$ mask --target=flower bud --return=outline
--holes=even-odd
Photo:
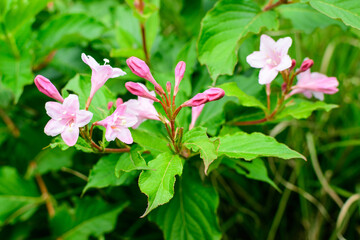
[[[168,81],[166,84],[166,90],[169,95],[171,92],[171,82]]]
[[[178,91],[179,85],[181,81],[183,78],[186,67],[186,63],[182,61],[180,61],[177,65],[175,69],[175,84],[174,93],[175,97]]]
[[[59,92],[53,84],[52,84],[50,80],[41,75],[37,75],[34,80],[35,84],[37,87],[39,91],[52,98],[62,103],[64,102],[64,100],[62,96],[61,96]]]
[[[125,87],[126,87],[128,91],[135,95],[146,98],[150,99],[157,102],[161,102],[157,98],[150,94],[144,85],[138,83],[132,82],[127,82],[126,84],[125,82]]]
[[[289,69],[289,71],[293,70],[295,68],[296,64],[296,60],[294,59],[292,59],[291,66]]]
[[[113,104],[113,102],[108,102],[108,104],[107,109],[110,110],[112,108]]]
[[[123,100],[121,98],[117,98],[116,103],[116,108],[119,107],[122,103],[123,105]]]
[[[140,77],[145,79],[152,83],[155,87],[156,90],[162,94],[164,94],[165,93],[161,86],[159,85],[153,77],[148,66],[147,65],[144,61],[138,58],[134,57],[131,57],[126,60],[126,62],[127,64],[133,73]]]
[[[282,92],[285,92],[287,88],[287,83],[284,82],[281,86]]]
[[[192,107],[196,107],[200,105],[204,104],[209,101],[209,98],[207,94],[203,93],[198,93],[191,99],[185,102],[180,106],[183,107],[188,106]]]
[[[314,63],[312,59],[307,59],[305,60],[304,60],[300,68],[300,72],[304,72],[306,71],[313,66]]]
[[[207,95],[209,99],[209,101],[213,101],[221,99],[223,96],[224,98],[225,93],[223,89],[219,88],[211,88],[207,90],[203,92],[203,93]]]

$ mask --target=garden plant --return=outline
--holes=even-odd
[[[360,0],[63,0],[0,0],[0,239],[205,239],[360,239],[360,149]]]

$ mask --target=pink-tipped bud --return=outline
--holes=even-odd
[[[123,105],[123,100],[121,98],[117,98],[116,103],[116,108],[119,107],[122,103]]]
[[[207,94],[203,93],[198,93],[191,99],[185,102],[181,105],[183,107],[187,106],[192,107],[196,107],[206,103],[207,102],[209,102],[209,98]]]
[[[166,84],[166,90],[169,95],[171,92],[171,82],[168,81]]]
[[[282,92],[285,92],[287,88],[287,83],[284,82],[281,86]]]
[[[311,68],[312,67],[314,63],[312,59],[307,59],[305,60],[304,60],[300,68],[300,72],[304,72]]]
[[[195,125],[196,121],[201,113],[203,109],[203,108],[205,105],[203,104],[196,107],[193,107],[192,110],[192,118],[191,122],[189,126],[189,130],[191,130]]]
[[[140,77],[145,79],[152,83],[155,87],[156,90],[162,94],[164,94],[165,93],[161,86],[159,85],[153,77],[148,66],[147,65],[144,61],[138,58],[134,57],[131,57],[126,60],[126,62],[127,64],[133,73]]]
[[[107,109],[110,110],[112,108],[113,104],[113,102],[108,102],[108,104]]]
[[[223,96],[224,98],[225,93],[223,89],[219,88],[211,88],[207,90],[203,92],[203,93],[207,95],[209,99],[209,101],[213,101],[221,99]]]
[[[294,59],[292,59],[291,66],[289,69],[291,71],[295,68],[296,64],[296,60]]]
[[[160,100],[159,100],[150,93],[143,84],[141,84],[133,82],[127,82],[126,84],[125,82],[125,87],[126,87],[128,91],[135,95],[146,98],[153,100],[153,101],[160,102]]]
[[[186,63],[182,61],[180,61],[177,65],[175,69],[175,82],[174,95],[176,96],[177,93],[179,88],[180,83],[183,78],[185,71],[186,67]]]
[[[62,103],[64,102],[64,100],[62,96],[61,96],[59,92],[56,88],[51,82],[50,80],[41,75],[37,75],[34,80],[36,87],[37,85],[38,90],[51,98],[52,98]]]

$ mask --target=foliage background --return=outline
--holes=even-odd
[[[98,183],[94,187],[86,185],[90,171],[108,167],[110,174],[114,166],[96,166],[102,156],[70,149],[64,151],[46,148],[52,140],[42,132],[48,119],[44,107],[47,97],[39,93],[32,81],[36,74],[41,74],[49,78],[60,89],[64,89],[69,80],[78,77],[88,77],[90,71],[80,58],[82,51],[98,60],[109,57],[112,66],[122,67],[128,74],[125,78],[111,79],[106,84],[114,95],[127,99],[133,97],[124,89],[124,82],[131,80],[140,80],[125,66],[125,59],[133,55],[144,58],[139,23],[131,8],[133,1],[102,0],[60,0],[55,1],[37,0],[28,1],[12,0],[0,0],[0,115],[0,239],[50,239],[56,236],[71,239],[86,239],[90,236],[101,239],[161,239],[164,235],[154,221],[155,217],[139,218],[146,207],[146,196],[140,192],[135,175],[130,173],[124,178],[113,178],[111,183]],[[336,237],[336,233],[341,230],[347,239],[358,239],[360,230],[358,204],[338,206],[322,183],[325,179],[343,202],[359,193],[360,119],[359,111],[360,73],[360,27],[356,20],[341,18],[344,22],[330,18],[314,9],[318,1],[301,1],[300,5],[282,5],[271,12],[279,23],[269,22],[270,30],[261,29],[275,38],[289,36],[294,40],[289,54],[300,63],[306,56],[314,59],[313,70],[337,77],[340,83],[339,93],[326,97],[326,102],[340,105],[330,112],[316,111],[307,119],[289,119],[265,125],[241,128],[246,132],[260,131],[272,136],[306,156],[308,161],[294,160],[284,161],[270,158],[265,161],[269,176],[281,191],[264,182],[251,180],[231,169],[221,165],[204,182],[214,185],[220,196],[219,206],[217,212],[223,239],[327,239]],[[206,67],[198,62],[206,61],[198,51],[202,18],[217,2],[213,0],[155,0],[147,2],[146,15],[147,44],[151,57],[151,67],[157,80],[162,83],[173,78],[173,70],[177,61],[184,60],[187,64],[186,76],[182,83],[183,97],[192,96],[212,84],[217,71],[230,71],[228,75],[218,77],[216,84],[235,81],[243,91],[262,100],[264,91],[257,83],[257,71],[249,67],[245,60],[246,56],[259,47],[259,34],[249,33],[234,43],[240,48],[235,57],[239,58],[232,75],[232,67],[224,60],[214,62],[219,65],[210,75]],[[228,98],[205,108],[199,121],[212,136],[220,133],[220,125],[237,117],[247,116],[253,110],[238,105]],[[56,212],[55,218],[49,218],[35,178],[41,175],[50,193]],[[342,2],[353,3],[353,11],[358,17],[360,7],[352,0]],[[208,238],[219,238],[219,231],[214,228]],[[188,111],[182,118],[186,124],[189,120]],[[268,1],[253,1],[263,7]],[[166,238],[177,239],[179,235],[171,236],[165,234]],[[337,221],[344,224],[344,228],[338,229]],[[319,171],[323,172],[323,178],[318,176]],[[88,190],[82,195],[85,185]],[[218,59],[209,58],[210,62]]]

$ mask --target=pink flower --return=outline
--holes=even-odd
[[[109,65],[105,65],[110,60],[104,59],[105,63],[104,65],[99,65],[99,64],[95,59],[88,55],[88,56],[83,53],[82,53],[81,57],[84,62],[85,63],[92,69],[91,82],[91,89],[89,98],[92,99],[96,91],[105,84],[106,81],[110,78],[114,78],[125,75],[126,73],[119,68],[113,68]]]
[[[209,101],[215,101],[221,99],[223,96],[224,98],[225,93],[223,89],[219,88],[211,88],[203,92],[205,94],[209,97]]]
[[[156,95],[151,94],[146,87],[146,86],[140,83],[131,82],[127,82],[126,81],[125,86],[128,90],[130,92],[133,94],[141,97],[150,99],[157,102],[161,102],[154,96]]]
[[[144,98],[139,96],[137,100],[133,99],[128,101],[123,104],[127,106],[126,112],[130,114],[135,115],[137,118],[137,123],[131,128],[135,129],[143,122],[148,119],[156,120],[160,120],[158,116],[158,114],[154,106],[153,105],[154,100],[153,102],[150,98]],[[148,92],[149,95],[155,96],[155,92],[149,92],[143,84],[144,89]]]
[[[78,95],[71,94],[64,100],[63,104],[56,102],[47,102],[45,106],[47,114],[52,118],[46,125],[44,131],[47,135],[51,136],[55,136],[61,133],[61,137],[68,146],[72,146],[76,144],[79,134],[79,128],[84,126],[89,123],[93,115],[91,112],[84,110],[79,110],[79,104]]]
[[[300,68],[300,72],[304,72],[306,71],[312,67],[314,63],[312,59],[305,59],[302,64]]]
[[[250,66],[256,68],[261,68],[259,75],[259,84],[268,84],[272,82],[276,77],[279,71],[282,71],[291,67],[293,62],[288,54],[288,51],[292,43],[292,39],[290,37],[282,38],[276,42],[270,37],[266,35],[262,35],[260,41],[260,51],[256,51],[249,55],[246,59]]]
[[[196,107],[193,107],[192,110],[192,118],[191,122],[189,126],[189,130],[191,130],[195,125],[196,121],[201,113],[205,104],[203,104]]]
[[[126,112],[127,107],[123,104],[122,104],[115,110],[113,114],[104,119],[104,120],[97,122],[97,125],[105,126],[106,130],[105,137],[107,141],[113,141],[117,138],[121,141],[127,144],[129,144],[133,143],[133,139],[130,131],[128,128],[133,126],[137,123],[137,118],[133,115]]]
[[[325,75],[317,72],[311,73],[309,68],[307,71],[300,73],[297,77],[298,81],[296,85],[292,87],[293,90],[289,93],[288,97],[298,93],[303,93],[307,98],[311,98],[312,95],[316,98],[320,100],[324,100],[324,94],[333,94],[339,91],[337,88],[339,84],[335,77],[328,77]]]
[[[196,107],[200,105],[204,104],[209,101],[209,98],[207,94],[203,93],[198,93],[191,99],[185,102],[180,106],[183,107],[188,106],[192,107]]]
[[[56,88],[51,82],[50,80],[45,77],[41,75],[37,75],[34,80],[35,84],[37,87],[39,91],[43,93],[49,97],[54,99],[62,103],[64,100],[62,96],[61,96],[59,92]]]
[[[177,93],[179,88],[180,83],[183,78],[185,71],[186,67],[186,63],[182,61],[180,61],[177,65],[175,69],[175,82],[174,95],[176,96]]]

